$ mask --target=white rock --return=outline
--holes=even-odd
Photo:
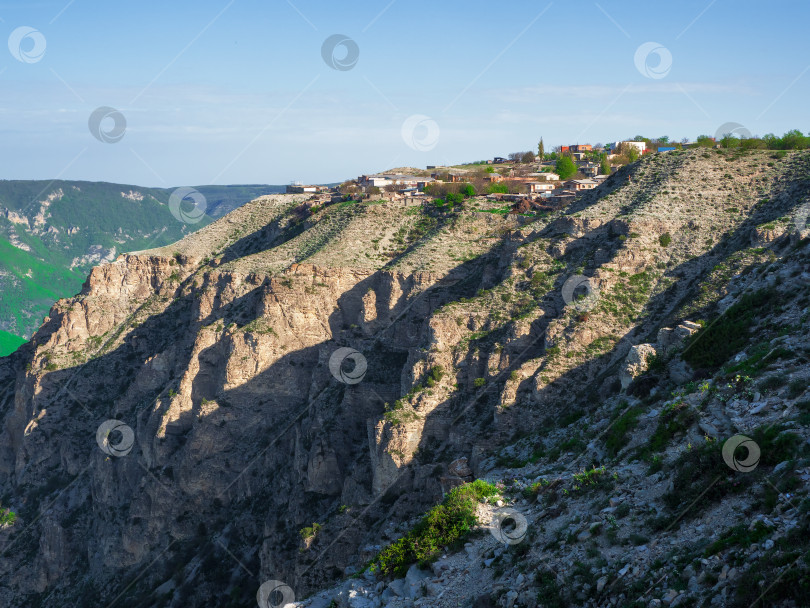
[[[597,593],[601,593],[604,588],[605,587],[608,580],[608,576],[603,576],[597,580]]]
[[[788,466],[789,462],[790,461],[782,461],[774,467],[773,472],[774,473],[776,473],[782,470]]]
[[[395,579],[389,583],[387,590],[391,591],[394,594],[399,597],[405,597],[405,579]]]
[[[763,401],[765,402],[754,403],[752,408],[749,411],[750,414],[754,415],[759,413],[763,411],[768,408],[768,401]]]

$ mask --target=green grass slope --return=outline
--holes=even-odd
[[[218,217],[262,195],[282,191],[285,187],[277,185],[200,186],[196,189],[207,198],[206,214],[201,221],[191,224],[182,223],[171,214],[168,204],[174,188],[149,188],[114,183],[58,180],[48,181],[0,180],[0,330],[19,336],[31,336],[55,300],[77,293],[91,267],[124,253],[168,245],[205,226]]]
[[[17,350],[21,345],[25,343],[24,339],[13,334],[0,330],[0,356],[5,356],[10,354]]]

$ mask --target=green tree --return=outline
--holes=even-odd
[[[541,161],[544,157],[544,144],[542,136],[538,144],[538,155],[541,159]]]
[[[741,140],[730,133],[725,133],[720,141],[721,146],[724,148],[735,148],[739,146]]]
[[[555,166],[556,172],[562,180],[569,179],[577,173],[577,167],[569,156],[564,156],[557,160]]]
[[[469,198],[475,196],[476,192],[474,186],[468,183],[463,185],[460,189],[460,193],[465,197]]]
[[[782,136],[779,148],[787,150],[800,149],[804,149],[810,146],[810,138],[804,136],[800,130],[793,129],[789,131]]]
[[[601,157],[600,169],[600,173],[604,175],[611,175],[611,168],[610,163],[607,157],[604,153]]]
[[[464,199],[464,195],[457,193],[449,193],[445,198],[450,207],[452,207],[457,204],[461,204]]]

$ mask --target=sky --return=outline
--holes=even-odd
[[[9,48],[0,48],[0,179],[77,179],[162,187],[246,183],[330,183],[394,167],[457,164],[535,148],[541,136],[547,148],[575,143],[606,143],[640,135],[678,139],[714,134],[726,123],[738,123],[738,132],[780,134],[792,128],[809,131],[810,47],[806,33],[810,3],[798,1],[705,0],[670,3],[628,0],[509,2],[390,0],[359,0],[350,4],[307,0],[174,0],[170,2],[59,0],[0,3],[0,28]]]

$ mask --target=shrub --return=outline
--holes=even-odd
[[[321,529],[323,527],[317,523],[313,523],[311,527],[310,526],[303,528],[299,531],[300,536],[305,540],[315,537]]]
[[[547,608],[565,608],[568,604],[563,597],[561,590],[556,581],[556,576],[547,570],[543,569],[537,569],[535,576],[535,582],[538,589],[537,595],[537,599],[541,604]]]
[[[409,566],[414,563],[424,566],[435,560],[443,552],[445,545],[454,548],[461,546],[477,522],[476,513],[477,503],[498,494],[497,488],[492,484],[479,480],[452,489],[447,495],[440,505],[433,507],[412,530],[403,537],[387,546],[370,562],[371,571],[379,571],[382,575],[398,577],[404,576]]]
[[[657,353],[650,355],[646,358],[647,370],[650,373],[659,373],[665,371],[665,360],[663,356]]]
[[[637,426],[639,417],[641,413],[641,408],[630,408],[614,422],[606,434],[605,444],[607,451],[610,456],[614,456],[627,444],[628,438],[628,434]]]
[[[749,526],[745,524],[741,524],[728,529],[715,541],[705,549],[704,556],[709,557],[733,546],[741,546],[745,549],[753,543],[758,543],[772,532],[762,521],[757,521],[754,525],[753,529],[749,530]]]
[[[486,384],[486,380],[484,378],[480,377],[474,380],[474,385],[476,388],[480,388],[484,386]]]
[[[662,247],[666,247],[670,244],[672,240],[671,235],[667,232],[659,236],[659,242]]]
[[[684,402],[678,402],[666,406],[662,412],[658,425],[651,437],[648,443],[648,449],[654,452],[659,452],[663,450],[669,442],[678,432],[682,432],[689,428],[697,419],[697,413]]]
[[[443,378],[445,373],[444,368],[440,365],[436,365],[431,368],[429,374],[429,378],[435,382],[439,382]]]
[[[573,474],[572,479],[575,485],[573,487],[574,490],[580,489],[584,490],[591,489],[604,488],[609,483],[609,479],[606,475],[606,471],[604,467],[594,467],[588,470],[583,470],[582,472]]]
[[[776,374],[768,377],[761,381],[758,385],[761,390],[768,391],[774,391],[784,386],[787,382],[787,376],[784,374]]]
[[[794,399],[798,397],[805,391],[806,387],[806,382],[800,379],[796,379],[791,382],[788,387],[788,396],[790,399]]]
[[[738,302],[730,307],[712,323],[694,334],[682,354],[683,358],[695,368],[717,368],[749,343],[749,331],[761,312],[771,305],[775,297],[773,290],[761,290],[756,292],[742,296]]]
[[[721,452],[721,443],[712,441],[682,453],[674,465],[673,489],[662,496],[663,500],[672,513],[680,513],[685,507],[690,506],[685,516],[694,517],[706,505],[719,501],[730,492],[742,490],[743,485],[732,480],[746,480],[743,476],[734,477],[731,470],[724,462]],[[671,518],[665,517],[660,523],[665,527],[672,524]]]
[[[735,475],[734,471],[726,465],[722,456],[722,443],[711,439],[702,445],[686,451],[680,455],[674,466],[673,489],[662,497],[664,501],[673,513],[680,512],[689,505],[688,518],[697,515],[703,507],[720,500],[728,494],[740,492],[748,488],[755,479],[760,479],[765,468],[796,457],[803,440],[797,435],[786,431],[777,425],[760,426],[749,435],[760,449],[760,459],[758,468],[744,475]]]
[[[16,519],[16,514],[8,509],[4,509],[0,508],[0,526],[7,525],[5,524],[11,525],[15,523]]]

